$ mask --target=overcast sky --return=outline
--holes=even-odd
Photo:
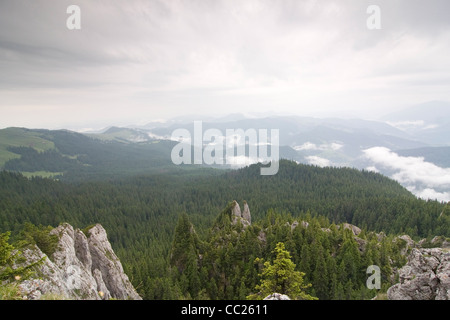
[[[0,0],[0,127],[21,126],[36,128],[103,127],[109,125],[144,124],[151,121],[187,114],[223,115],[229,113],[286,113],[310,116],[336,115],[373,118],[404,107],[432,100],[450,101],[450,1],[446,0],[328,0],[177,0],[102,0]],[[71,16],[65,11],[73,3],[81,8],[81,30],[68,30],[66,20]],[[368,30],[368,5],[378,5],[380,9],[381,30]]]

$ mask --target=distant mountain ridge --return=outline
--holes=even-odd
[[[442,101],[432,101],[413,106],[397,112],[391,113],[383,117],[381,120],[403,130],[412,136],[432,146],[450,146],[450,103]]]
[[[443,124],[447,123],[450,119],[450,103],[442,101],[431,101],[427,102],[408,107],[402,110],[390,113],[380,118],[385,121],[423,121],[429,123],[438,123]]]
[[[377,171],[394,178],[395,172],[367,157],[367,150],[374,148],[385,148],[397,154],[406,161],[408,157],[420,158],[439,167],[448,168],[450,164],[450,154],[446,151],[450,146],[450,102],[430,102],[411,107],[385,116],[379,121],[358,119],[318,118],[294,116],[250,117],[240,114],[232,114],[217,118],[194,115],[187,117],[179,117],[166,121],[155,121],[143,126],[110,127],[96,133],[79,133],[66,130],[43,130],[20,128],[9,128],[0,130],[0,168],[22,172],[27,175],[36,175],[77,179],[115,174],[136,174],[194,168],[192,165],[177,166],[172,163],[171,151],[178,142],[172,140],[172,133],[177,129],[187,129],[193,137],[194,120],[202,120],[202,133],[209,129],[216,129],[225,134],[228,129],[279,130],[280,158],[313,165],[324,166],[350,167]],[[258,162],[246,153],[245,160],[227,166],[227,159],[214,167],[228,169]],[[446,186],[440,186],[439,197],[446,199],[450,192]],[[409,184],[411,190],[423,188]],[[204,147],[211,141],[203,141]],[[228,154],[224,148],[224,156]]]

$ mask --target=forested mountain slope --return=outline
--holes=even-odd
[[[259,164],[231,172],[211,170],[201,170],[179,175],[161,174],[76,183],[69,183],[40,178],[29,179],[15,173],[0,172],[0,231],[19,231],[27,221],[37,225],[56,226],[65,221],[79,229],[94,223],[101,223],[107,231],[112,245],[135,287],[144,298],[174,298],[173,292],[163,292],[163,288],[176,288],[173,276],[168,272],[170,251],[173,243],[175,227],[179,216],[186,212],[200,240],[205,241],[220,212],[234,199],[241,203],[245,199],[252,211],[252,224],[261,226],[271,213],[274,218],[274,229],[294,220],[316,221],[322,228],[328,228],[331,224],[350,223],[368,231],[383,232],[389,235],[406,233],[418,239],[437,235],[450,236],[450,219],[441,202],[419,200],[397,183],[377,173],[339,168],[321,168],[282,160],[278,174],[273,176],[260,176]],[[236,298],[234,289],[225,297]]]
[[[372,299],[378,292],[366,287],[366,271],[369,266],[378,265],[382,271],[382,283],[385,291],[396,280],[394,270],[402,266],[406,260],[404,255],[409,249],[409,242],[396,237],[362,231],[358,228],[349,224],[328,224],[323,219],[304,217],[308,220],[298,221],[271,211],[264,220],[257,223],[250,223],[250,208],[245,203],[242,215],[238,202],[233,201],[220,213],[205,240],[201,241],[186,214],[180,216],[175,232],[173,244],[170,254],[170,265],[171,285],[162,293],[169,297],[211,299],[261,299],[274,292],[280,292],[296,299],[298,294],[305,299]],[[291,288],[287,282],[281,282],[279,287],[272,285],[266,293],[259,285],[263,269],[268,267],[266,262],[275,258],[274,248],[286,248],[287,253],[285,257],[293,263],[297,269],[284,271],[290,273],[298,269],[301,273],[296,281],[304,284],[300,290]],[[269,273],[265,276],[272,277],[277,283],[277,276]],[[287,262],[285,262],[277,267],[284,268]],[[289,276],[285,272],[278,277]]]
[[[170,151],[176,143],[166,140],[151,139],[140,142],[131,143],[123,140],[105,139],[101,135],[97,138],[66,130],[52,130],[17,128],[7,128],[0,130],[0,168],[11,171],[23,172],[29,176],[33,175],[40,176],[51,176],[68,181],[104,178],[113,175],[131,175],[135,174],[160,172],[175,168],[170,159]]]

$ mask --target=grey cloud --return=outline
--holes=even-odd
[[[428,84],[420,89],[420,96],[433,100],[446,98],[442,84],[448,84],[448,79],[432,72],[438,69],[445,75],[450,69],[446,58],[450,45],[446,37],[450,33],[446,16],[448,5],[446,1],[375,1],[381,8],[383,30],[372,32],[366,29],[367,6],[374,1],[307,0],[214,0],[210,1],[134,0],[127,1],[111,0],[59,0],[2,0],[0,4],[0,90],[12,90],[29,96],[28,88],[61,89],[59,104],[65,104],[64,95],[74,105],[89,87],[97,88],[100,102],[110,91],[121,92],[128,109],[143,110],[146,105],[149,112],[158,112],[157,117],[166,117],[189,109],[195,112],[217,112],[229,108],[263,111],[276,110],[293,113],[313,110],[335,110],[344,107],[382,110],[384,103],[397,104],[413,100],[409,90],[424,81]],[[74,3],[81,7],[82,30],[70,31],[65,27],[67,6]],[[21,103],[15,94],[13,100],[4,99],[0,107]],[[117,118],[121,118],[121,107],[116,105]],[[100,103],[97,108],[111,107]],[[46,100],[44,92],[39,97]]]

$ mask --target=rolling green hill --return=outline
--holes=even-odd
[[[20,158],[20,154],[15,153],[9,150],[11,146],[12,147],[25,147],[32,148],[37,151],[42,152],[56,148],[53,142],[44,138],[40,133],[35,131],[23,128],[7,128],[0,130],[0,169],[7,162],[12,159]]]
[[[156,172],[175,168],[170,161],[170,152],[174,144],[170,141],[150,140],[137,143],[130,143],[120,138],[123,132],[118,135],[112,131],[108,134],[99,135],[95,137],[65,130],[34,130],[19,128],[7,128],[0,131],[0,169],[21,172],[29,176],[51,176],[67,180],[79,180],[115,175],[121,175]]]

